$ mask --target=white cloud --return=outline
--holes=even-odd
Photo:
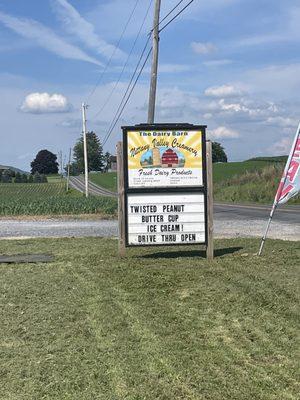
[[[191,70],[191,66],[186,64],[162,64],[160,65],[159,66],[159,72],[164,73],[179,73],[186,72]]]
[[[272,146],[270,146],[268,150],[271,154],[278,155],[284,155],[289,154],[291,149],[292,143],[292,138],[288,137],[284,137],[279,140],[280,141],[275,142]]]
[[[27,113],[39,114],[50,113],[62,113],[69,112],[72,108],[66,97],[60,94],[55,94],[51,95],[47,93],[32,93],[27,95],[23,103],[20,108],[21,111]]]
[[[279,109],[277,105],[271,102],[254,100],[247,97],[241,97],[236,102],[229,101],[223,98],[217,101],[213,101],[207,106],[209,110],[214,112],[215,115],[219,114],[224,119],[226,118],[227,121],[236,122],[237,120],[247,122],[251,121],[256,122],[265,122],[269,119],[277,116],[279,112]]]
[[[160,73],[178,73],[187,72],[191,70],[192,69],[191,65],[185,64],[159,64],[158,71]],[[144,69],[144,73],[150,73],[151,69],[151,66]]]
[[[181,90],[175,87],[168,89],[160,89],[158,94],[157,103],[158,111],[162,117],[166,117],[174,115],[180,117],[184,112],[187,117],[191,113],[199,113],[201,107],[201,103],[199,99],[195,94],[187,92]]]
[[[11,16],[0,11],[0,21],[6,26],[23,37],[30,39],[43,48],[63,58],[80,60],[96,64],[102,66],[100,62],[87,54],[79,48],[65,41],[51,30],[38,22],[33,20],[22,18],[22,19]]]
[[[221,126],[217,128],[208,132],[208,137],[211,139],[235,139],[240,137],[239,133],[237,131],[227,128],[223,126]]]
[[[200,42],[192,42],[191,45],[192,50],[197,54],[206,55],[212,53],[214,53],[217,49],[217,47],[212,43],[208,42],[204,43]]]
[[[239,88],[235,86],[231,85],[224,85],[220,86],[216,86],[210,87],[205,90],[205,94],[206,96],[218,98],[231,97],[239,96],[243,94],[243,91]]]
[[[204,65],[208,67],[217,67],[232,64],[233,61],[228,59],[221,59],[217,60],[212,60],[203,62],[203,66]]]
[[[124,53],[119,49],[103,40],[96,34],[94,26],[89,22],[83,18],[75,8],[66,0],[52,0],[53,7],[63,24],[67,32],[78,37],[86,46],[97,51],[99,55],[100,54],[109,59],[113,53],[115,58],[120,58],[124,57]]]
[[[298,93],[300,89],[300,63],[296,63],[292,64],[285,64],[271,65],[265,68],[249,70],[243,76],[245,82],[253,88],[253,90],[271,94],[273,98],[275,96],[281,99],[285,98],[291,100],[293,95],[298,101]]]
[[[222,99],[219,101],[219,105],[222,111],[227,111],[239,113],[237,112],[247,112],[251,110],[243,104],[236,102],[238,103],[226,103],[224,99]]]
[[[277,116],[273,117],[269,117],[266,122],[267,123],[274,126],[277,126],[285,128],[296,128],[299,122],[296,118],[286,117],[280,116]]]

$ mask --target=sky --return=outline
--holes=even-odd
[[[16,166],[29,172],[31,162],[39,150],[47,149],[57,154],[61,149],[66,156],[81,134],[81,103],[87,101],[87,128],[96,132],[101,140],[105,138],[144,46],[152,24],[154,0],[25,0],[0,0],[0,164]],[[223,144],[230,161],[239,161],[258,156],[288,154],[300,117],[299,109],[300,73],[300,4],[298,0],[195,0],[192,4],[161,33],[160,41],[158,90],[155,122],[181,122],[207,125],[208,137]],[[150,59],[142,73],[124,112],[105,145],[105,150],[115,154],[115,143],[121,139],[121,126],[146,122],[150,74]],[[177,4],[179,0],[162,0],[161,19]],[[190,1],[184,0],[182,6]]]

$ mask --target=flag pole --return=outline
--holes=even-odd
[[[258,256],[261,256],[263,249],[268,233],[273,216],[278,203],[277,204],[276,200],[275,200],[272,207],[270,215],[268,221],[266,229],[263,237],[261,241],[260,250],[259,248]]]
[[[296,132],[295,138],[293,142],[292,148],[285,166],[283,174],[284,176],[282,186],[280,183],[279,189],[281,186],[281,191],[276,193],[276,195],[274,201],[269,218],[265,232],[265,233],[261,241],[260,250],[259,248],[258,256],[261,256],[267,236],[273,216],[277,206],[278,206],[281,194],[287,180],[287,176],[290,164],[295,150],[300,129],[300,123]]]

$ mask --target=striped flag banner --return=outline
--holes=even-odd
[[[286,203],[290,199],[300,193],[300,124],[299,124],[293,144],[281,179],[274,201],[271,211],[269,219],[267,225],[264,236],[263,236],[258,254],[259,256],[261,255],[268,232],[275,210],[277,206]]]
[[[300,188],[300,125],[299,125],[293,145],[285,168],[283,175],[276,194],[275,201],[278,204],[283,204],[293,197],[300,193]]]

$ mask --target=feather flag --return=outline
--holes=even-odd
[[[299,125],[293,145],[289,156],[285,168],[283,175],[276,194],[275,201],[278,204],[283,204],[293,197],[300,193],[300,188],[300,125]]]
[[[260,256],[262,252],[267,236],[272,219],[277,206],[286,203],[290,199],[300,193],[300,124],[299,124],[293,144],[278,188],[271,211],[265,232],[264,236],[263,236],[258,254]]]

